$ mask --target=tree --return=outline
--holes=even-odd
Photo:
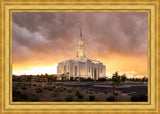
[[[142,82],[146,82],[147,80],[148,79],[144,76],[142,79]]]
[[[115,100],[115,95],[117,95],[117,100],[118,98],[118,93],[115,93],[115,88],[117,85],[118,89],[121,82],[120,75],[119,77],[118,72],[115,72],[112,77],[112,82],[113,90],[112,88],[113,92],[113,96]]]
[[[124,82],[127,80],[126,75],[124,73],[121,77],[121,81]]]
[[[119,85],[121,81],[120,76],[119,77],[118,72],[115,72],[115,74],[113,74],[112,79],[112,81],[115,86],[119,86]]]

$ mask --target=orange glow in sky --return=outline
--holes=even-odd
[[[84,45],[86,49],[87,53],[87,58],[100,61],[106,66],[106,75],[111,77],[113,73],[117,71],[121,74],[125,73],[128,77],[135,76],[133,77],[147,76],[148,58],[147,52],[148,52],[148,12],[42,12],[14,12],[12,15],[12,28],[12,55],[13,53],[12,61],[13,59],[12,70],[13,74],[19,75],[24,74],[56,74],[57,70],[57,64],[63,60],[72,59],[76,56],[76,49],[78,45],[78,41],[80,37],[80,28],[82,25],[83,31],[82,30],[83,35]]]

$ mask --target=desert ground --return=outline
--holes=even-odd
[[[72,102],[70,101],[79,102],[113,102],[111,101],[122,102],[131,102],[131,96],[139,94],[143,95],[147,95],[148,91],[147,90],[147,83],[142,83],[138,82],[138,83],[127,82],[115,89],[116,91],[116,95],[114,100],[113,99],[113,88],[110,82],[106,81],[104,82],[31,82],[13,82],[13,89],[12,93],[13,97],[13,102]]]

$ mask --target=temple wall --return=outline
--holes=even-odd
[[[106,75],[106,68],[103,64],[99,62],[100,63],[93,62],[90,60],[85,61],[87,62],[76,61],[76,62],[73,60],[70,60],[66,61],[62,61],[62,62],[58,64],[57,69],[57,75],[61,75],[69,73],[68,76],[71,77],[76,77],[81,76],[79,77],[89,78],[87,77],[93,78],[97,80],[99,79],[97,78],[105,77]],[[77,73],[75,73],[75,70],[77,69]],[[76,67],[77,65],[77,68]]]

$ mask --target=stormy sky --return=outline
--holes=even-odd
[[[147,75],[147,48],[148,21],[148,14],[144,12],[14,12],[12,19],[12,27],[13,59],[13,72],[24,71],[28,69],[34,68],[38,66],[50,66],[50,67],[55,65],[62,60],[71,59],[76,56],[76,49],[78,45],[78,41],[80,37],[80,26],[83,30],[83,36],[85,47],[87,51],[87,58],[99,60],[105,64],[107,72],[113,72],[117,71],[122,72],[136,72],[136,75]]]

